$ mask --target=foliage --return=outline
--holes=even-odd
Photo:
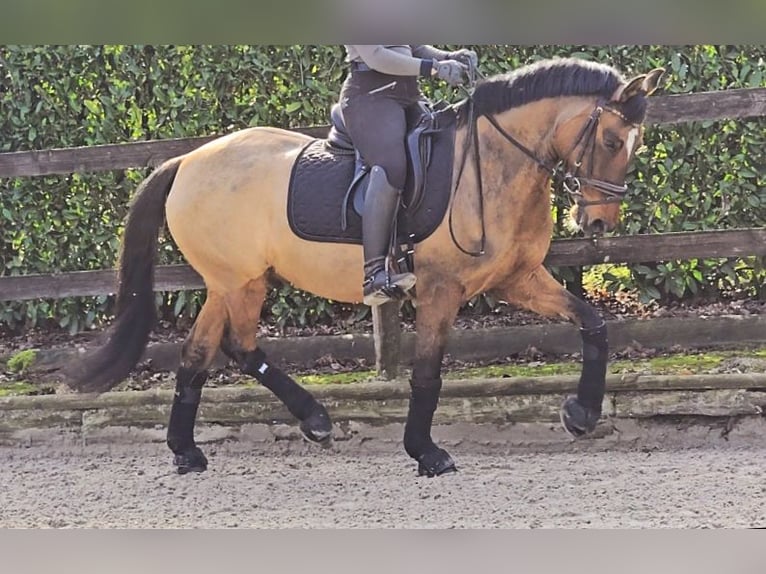
[[[341,46],[5,46],[0,46],[0,152],[39,150],[225,133],[255,125],[292,127],[327,124],[328,109],[335,101],[346,70]],[[699,122],[647,127],[644,150],[631,173],[622,234],[651,233],[758,226],[763,224],[766,195],[763,170],[766,118],[741,121]],[[0,271],[3,276],[108,268],[114,265],[129,198],[147,170],[124,171],[3,179],[0,195]],[[766,86],[766,49],[762,46],[514,46],[476,45],[484,75],[507,71],[541,58],[572,55],[615,65],[629,75],[662,65],[668,70],[662,93],[678,93]],[[731,261],[705,260],[661,262],[631,266],[629,275],[604,278],[611,289],[637,289],[644,298],[679,298],[737,291],[760,296],[764,279],[763,260],[751,258]],[[113,314],[113,297],[82,297],[69,299],[0,303],[0,323],[17,329],[51,323],[74,331],[100,324]],[[272,291],[263,313],[279,325],[332,322],[336,314],[332,303],[281,286]],[[163,318],[194,318],[205,293],[158,293]],[[424,83],[424,91],[434,99],[456,100],[463,94],[440,83]],[[160,246],[160,263],[181,263],[181,256],[166,235]],[[556,197],[553,214],[561,222],[567,209],[565,198]],[[559,278],[570,279],[572,270],[556,269]],[[564,225],[558,225],[556,235],[567,235]]]
[[[28,349],[19,352],[10,357],[7,362],[7,367],[10,372],[15,373],[23,373],[33,365],[37,356],[37,351],[33,349]]]
[[[0,104],[4,112],[0,118],[0,152],[84,146],[132,141],[222,134],[254,125],[290,127],[327,124],[327,113],[344,75],[344,66],[337,46],[1,46],[0,51]],[[0,274],[19,275],[108,268],[114,265],[118,252],[119,238],[130,197],[147,170],[3,179],[0,200]],[[18,303],[0,303],[0,325],[29,328],[50,323],[75,331],[98,324],[113,314],[113,297],[82,297],[56,300],[37,300]],[[162,293],[158,299],[165,318],[196,315],[203,293]],[[167,237],[161,242],[160,263],[182,262],[181,256]],[[306,308],[295,317],[313,316]]]

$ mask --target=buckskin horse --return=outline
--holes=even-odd
[[[612,231],[619,222],[626,170],[641,140],[648,96],[654,92],[663,73],[661,67],[628,80],[608,65],[565,58],[543,61],[479,81],[468,98],[455,106],[446,172],[447,198],[433,229],[420,236],[412,232],[416,270],[416,346],[410,381],[411,391],[403,441],[406,452],[417,461],[419,475],[436,476],[457,470],[451,456],[432,441],[431,428],[442,385],[441,364],[449,331],[462,304],[478,294],[491,291],[504,301],[546,316],[564,316],[581,329],[583,364],[576,394],[563,401],[560,418],[567,432],[577,437],[593,431],[601,414],[608,354],[606,325],[596,310],[564,289],[542,265],[552,237],[551,193],[568,193],[572,199],[571,219],[588,235]],[[327,410],[309,392],[271,362],[257,345],[257,328],[269,280],[277,277],[313,294],[340,302],[359,302],[362,298],[362,248],[354,238],[332,237],[326,241],[299,236],[289,205],[290,188],[301,153],[318,139],[286,130],[258,126],[226,135],[162,164],[141,183],[131,203],[120,251],[116,316],[106,343],[85,356],[71,373],[70,385],[81,391],[105,391],[124,379],[139,361],[156,319],[153,279],[158,236],[164,222],[186,260],[205,280],[207,298],[183,345],[166,440],[179,473],[206,470],[208,461],[194,441],[194,426],[208,367],[219,347],[246,373],[272,391],[298,420],[305,437],[319,443],[330,441],[332,426]],[[319,181],[313,178],[313,196],[323,192]]]

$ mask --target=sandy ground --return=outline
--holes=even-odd
[[[124,443],[0,448],[0,527],[73,528],[548,528],[743,527],[766,526],[766,445],[712,445],[701,448],[533,449],[504,453],[501,448],[464,443],[449,447],[459,466],[459,473],[435,479],[416,477],[414,464],[395,443],[375,448],[349,447],[324,449],[300,443],[271,446],[255,442],[229,441],[204,445],[211,463],[207,473],[181,476],[174,473],[166,446],[155,443]]]

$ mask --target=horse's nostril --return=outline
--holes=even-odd
[[[603,234],[606,230],[606,225],[604,221],[600,219],[595,219],[589,223],[589,230],[594,234]]]

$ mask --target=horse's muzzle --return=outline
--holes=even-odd
[[[589,236],[601,236],[607,231],[609,226],[607,224],[603,219],[597,219],[599,218],[589,221],[583,231]]]
[[[602,217],[589,217],[587,208],[576,203],[571,209],[569,214],[571,223],[571,228],[582,231],[586,237],[600,236],[611,231],[617,226]]]

